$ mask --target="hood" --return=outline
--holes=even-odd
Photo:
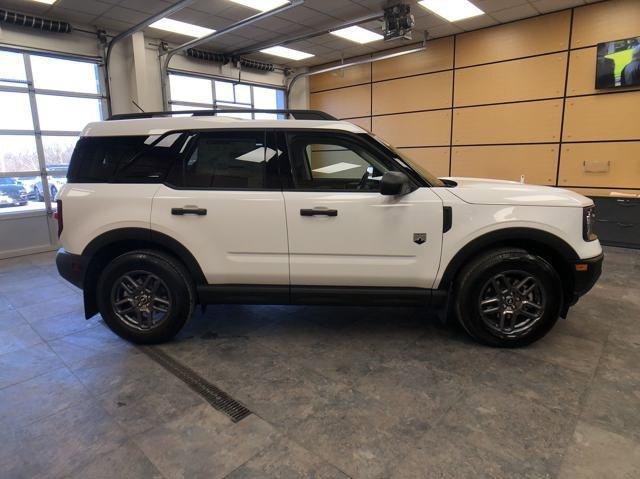
[[[512,181],[490,179],[455,177],[447,177],[442,179],[454,181],[458,186],[452,187],[448,190],[466,203],[481,204],[536,206],[549,206],[582,207],[592,205],[593,201],[575,192],[559,188],[526,184]]]

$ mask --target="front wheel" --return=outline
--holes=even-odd
[[[521,249],[513,248],[505,248],[488,252],[474,260],[463,269],[456,283],[456,295],[455,308],[459,322],[472,337],[485,344],[497,347],[517,347],[529,344],[543,337],[553,326],[558,318],[563,299],[562,286],[559,276],[551,264],[543,258]]]
[[[101,315],[107,324],[116,334],[134,343],[151,344],[164,342],[175,336],[191,316],[195,302],[194,288],[186,270],[176,259],[159,252],[148,250],[140,250],[124,254],[116,258],[107,265],[100,277],[98,284],[98,304]]]

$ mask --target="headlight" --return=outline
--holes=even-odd
[[[596,221],[595,206],[590,206],[583,209],[583,239],[588,242],[596,240],[598,238],[595,232],[595,225]]]

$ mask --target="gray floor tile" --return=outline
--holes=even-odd
[[[542,340],[526,347],[514,350],[519,354],[546,361],[572,370],[589,374],[593,374],[598,364],[603,347],[602,343],[559,333],[553,330]]]
[[[65,285],[61,282],[55,282],[57,283],[39,287],[23,289],[16,291],[4,292],[3,295],[14,308],[18,309],[24,307],[59,299],[59,298],[69,296],[78,296]]]
[[[67,478],[71,479],[156,479],[162,479],[164,478],[151,462],[132,441],[127,441],[123,445],[112,451],[103,454],[99,456],[86,465],[72,472]]]
[[[56,297],[49,300],[40,302],[35,300],[32,302],[17,308],[26,321],[31,322],[42,320],[62,314],[69,313],[79,313],[83,312],[83,301],[81,296],[73,293],[66,293],[62,296]]]
[[[333,466],[312,453],[291,441],[281,438],[228,475],[224,479],[305,479],[309,478],[320,479],[348,479],[348,476]]]
[[[193,408],[179,418],[168,423],[135,436],[134,440],[161,473],[168,478],[223,478],[272,443],[277,434],[273,428],[254,414],[237,423],[232,423],[225,415],[206,405]]]
[[[20,314],[17,310],[5,310],[0,312],[0,335],[5,330],[14,328],[21,325],[28,324]]]
[[[38,344],[33,346],[8,353],[0,355],[0,389],[28,380],[46,372],[63,367],[65,365],[52,350],[45,344]]]
[[[510,464],[520,460],[522,467],[534,474],[554,476],[558,471],[564,451],[568,444],[578,418],[566,412],[557,412],[535,402],[515,395],[500,393],[490,388],[482,388],[466,396],[451,408],[438,426],[452,437],[463,439],[473,446],[499,455]]]
[[[13,307],[8,301],[1,293],[0,295],[0,312],[7,311],[5,310],[13,309]]]
[[[28,324],[24,323],[0,330],[0,354],[5,354],[14,351],[32,346],[42,342],[40,337]]]
[[[113,420],[93,401],[87,400],[28,426],[19,434],[22,453],[18,456],[25,470],[31,471],[34,478],[47,478],[62,477],[90,463],[100,456],[115,450],[126,442],[127,438],[125,434]]]
[[[621,436],[580,421],[575,431],[572,442],[568,450],[559,475],[559,479],[630,479],[640,477],[640,443],[633,441]]]
[[[71,372],[65,369],[59,369],[37,376],[29,380],[0,390],[0,427],[21,428],[67,408],[89,400],[89,396],[84,388]]]
[[[84,312],[78,311],[71,313],[64,313],[54,316],[48,318],[31,321],[31,326],[43,339],[47,341],[55,339],[95,327],[102,321],[99,315],[87,320],[84,316]]]

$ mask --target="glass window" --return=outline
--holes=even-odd
[[[235,102],[234,88],[232,83],[219,81],[215,81],[215,85],[216,99],[218,101]]]
[[[0,135],[0,172],[39,171],[39,166],[36,146],[35,137],[30,135]]]
[[[41,181],[39,176],[32,176],[28,177],[0,177],[0,214],[27,211],[36,211],[44,209],[45,204],[39,200],[35,193],[34,186]]]
[[[198,136],[196,146],[188,152],[184,160],[175,166],[168,181],[178,186],[198,188],[257,189],[280,189],[278,174],[277,153],[274,149],[265,144],[265,132],[226,132],[209,133]]]
[[[0,51],[0,79],[7,80],[11,80],[26,81],[26,75],[23,55],[19,53],[4,51]],[[23,86],[26,88],[26,84],[17,83],[9,81],[1,81],[0,85],[3,85],[17,87]]]
[[[173,164],[175,159],[179,156],[187,136],[186,134],[176,133],[162,137],[158,136],[151,136],[146,139],[144,148],[129,161],[125,160],[120,166],[115,180],[119,182],[138,183],[153,183],[161,181],[166,177],[168,171]]]
[[[210,80],[206,79],[181,75],[169,75],[171,95],[171,100],[178,101],[213,104],[213,94]]]
[[[240,103],[251,104],[251,88],[249,85],[239,84],[234,85],[235,93],[235,102]]]
[[[68,176],[68,181],[77,183],[88,182],[107,182],[111,180],[120,165],[132,159],[145,146],[146,136],[124,136],[122,137],[84,137],[79,140],[72,156],[69,167]]]
[[[171,106],[171,110],[174,111],[196,110],[200,110],[211,109],[213,108],[213,106],[209,107],[195,106],[184,105],[178,104],[172,104]]]
[[[254,98],[254,107],[260,109],[278,109],[278,90],[270,88],[255,87],[253,88]],[[277,115],[268,113],[255,113],[255,119],[277,119]]]
[[[34,129],[29,97],[27,93],[0,92],[0,129],[15,130],[32,130]]]
[[[100,101],[96,99],[68,97],[49,95],[36,95],[41,130],[60,131],[80,131],[90,122],[100,121],[101,117]]]
[[[96,64],[42,56],[37,56],[33,55],[31,58],[31,63],[33,75],[34,87],[40,89],[47,89],[63,91],[95,94],[99,93],[99,88]]]
[[[67,167],[70,161],[73,151],[78,140],[78,137],[74,136],[43,136],[42,138],[45,161],[48,169],[54,168],[62,166]]]
[[[347,138],[338,138],[322,135],[305,135],[295,137],[291,144],[293,160],[294,179],[297,187],[304,188],[359,191],[379,191],[379,183],[382,176],[389,169],[369,151],[357,143]]]

